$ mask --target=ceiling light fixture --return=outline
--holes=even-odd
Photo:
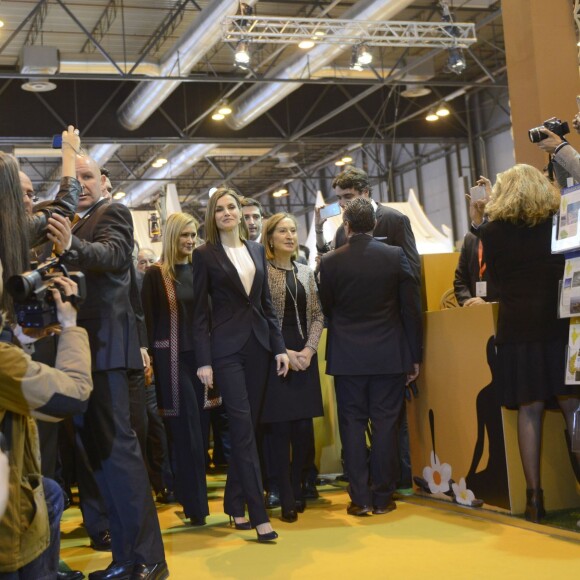
[[[341,167],[345,165],[346,164],[343,160],[339,160],[335,162],[335,166]]]
[[[224,119],[225,117],[226,116],[218,111],[213,114],[212,115],[212,120],[216,121],[220,121]]]
[[[436,113],[434,109],[431,109],[425,118],[425,120],[430,122],[434,122],[439,120],[439,116]]]
[[[151,166],[154,168],[160,168],[164,166],[164,165],[168,163],[168,160],[165,158],[158,158],[153,162]]]
[[[298,45],[299,48],[306,50],[311,48],[314,47],[315,43],[313,40],[302,40]]]
[[[356,62],[361,66],[366,66],[372,63],[373,57],[372,53],[371,53],[368,48],[365,44],[361,44],[355,47],[357,56]]]
[[[232,113],[232,108],[228,105],[227,100],[220,105],[220,106],[216,112],[220,114],[226,116]]]
[[[126,192],[122,191],[118,191],[113,195],[113,199],[118,200],[123,198],[126,196]]]
[[[435,114],[439,117],[445,117],[449,115],[450,111],[448,107],[445,103],[441,103],[437,109]]]
[[[272,195],[273,197],[278,198],[283,197],[288,195],[288,190],[283,188],[273,192]]]
[[[348,156],[345,156],[340,160],[346,164],[347,163],[351,163],[353,161],[352,157]]]
[[[239,65],[245,65],[249,64],[250,60],[250,56],[248,42],[242,39],[237,45],[235,50],[235,54],[234,58],[236,63]]]
[[[456,74],[461,74],[466,70],[467,64],[462,50],[457,48],[449,48],[448,51],[448,57],[447,66],[450,71]]]

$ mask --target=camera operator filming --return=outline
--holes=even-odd
[[[537,127],[529,131],[529,135],[531,143],[537,143],[539,147],[550,155],[557,181],[561,188],[567,186],[567,179],[570,175],[576,182],[580,183],[580,154],[565,140],[565,135],[570,132],[568,123],[562,122],[555,118],[551,118],[544,122],[542,126]],[[572,124],[580,135],[580,113],[576,113]]]
[[[52,278],[51,292],[61,330],[55,368],[34,361],[18,347],[7,343],[0,343],[0,428],[6,440],[10,470],[8,503],[5,515],[0,521],[0,579],[36,580],[41,579],[78,577],[78,573],[58,572],[60,541],[60,521],[64,505],[63,495],[60,486],[52,480],[40,476],[40,450],[35,418],[56,422],[65,417],[85,410],[92,389],[90,352],[86,331],[76,326],[76,310],[70,300],[77,292],[77,285],[73,280],[62,277]],[[2,296],[2,264],[0,260],[0,299]]]

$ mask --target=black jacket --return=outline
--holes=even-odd
[[[413,370],[413,364],[422,361],[422,317],[419,298],[419,287],[402,249],[384,244],[364,234],[351,236],[348,244],[324,256],[321,261],[320,272],[320,297],[324,313],[328,317],[327,360],[327,373],[333,375],[365,375],[406,373]]]

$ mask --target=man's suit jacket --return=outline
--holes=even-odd
[[[422,315],[418,298],[419,288],[408,262],[402,249],[384,244],[365,234],[359,234],[351,237],[346,245],[322,257],[320,268],[320,296],[324,312],[328,319],[327,360],[327,373],[333,375],[369,375],[406,373],[412,370],[412,364],[422,362]]]
[[[567,187],[567,177],[572,176],[575,182],[580,183],[580,155],[570,144],[561,148],[553,157],[555,174],[560,187]]]
[[[378,204],[376,212],[376,225],[373,232],[373,237],[391,246],[397,246],[402,248],[409,263],[414,276],[420,284],[421,278],[421,264],[409,218],[397,210]],[[334,248],[338,248],[346,244],[347,240],[343,225],[341,224],[337,230],[334,241]]]
[[[454,292],[459,305],[463,306],[465,302],[471,298],[476,296],[476,282],[479,281],[479,238],[469,231],[465,236],[454,278]],[[487,283],[487,296],[483,298],[486,302],[498,301],[498,294],[494,283],[490,279],[489,273],[486,265],[481,279]],[[485,264],[485,257],[483,256],[482,263]]]
[[[246,240],[245,244],[255,265],[256,271],[249,297],[235,268],[220,243],[214,244],[208,242],[193,252],[193,279],[195,300],[194,313],[194,341],[197,363],[200,367],[212,364],[212,359],[227,356],[241,350],[253,331],[258,341],[275,355],[286,352],[279,325],[272,305],[267,278],[267,267],[263,245]]]
[[[143,365],[139,347],[139,339],[134,311],[130,300],[133,239],[133,224],[131,215],[127,207],[119,203],[110,203],[106,200],[101,200],[78,222],[73,227],[73,236],[70,250],[65,259],[67,266],[80,269],[86,276],[87,296],[79,310],[78,325],[87,330],[91,348],[93,372],[121,368],[142,369]]]

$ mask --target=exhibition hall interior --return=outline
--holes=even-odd
[[[0,392],[0,503],[0,579],[110,580],[390,577],[513,578],[575,577],[580,564],[580,0],[0,0],[0,11]]]

